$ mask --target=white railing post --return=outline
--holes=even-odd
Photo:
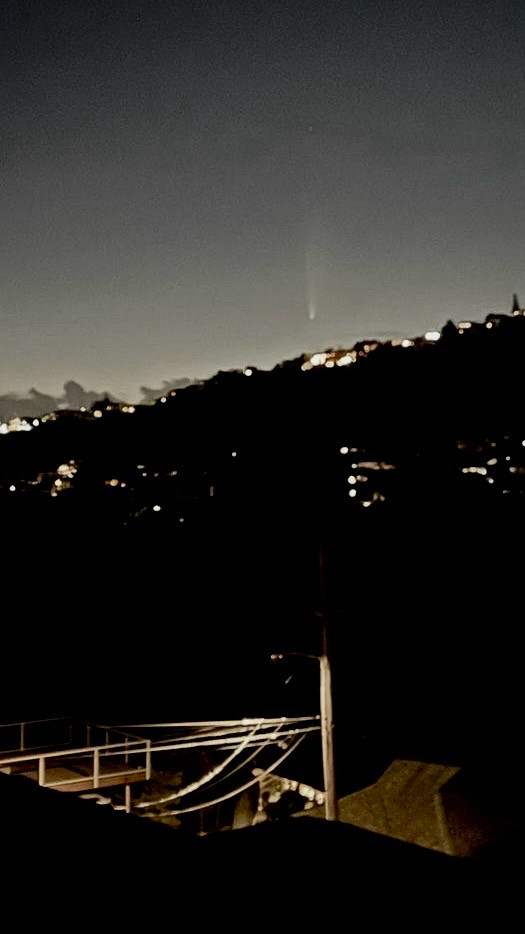
[[[45,785],[45,757],[41,756],[38,761],[39,762],[38,777],[38,781],[41,786]]]
[[[99,767],[99,749],[95,748],[93,752],[93,788],[99,788],[99,778],[100,774]]]
[[[149,781],[151,778],[151,741],[149,738],[146,742],[146,781]]]

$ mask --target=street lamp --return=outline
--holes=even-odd
[[[320,656],[297,652],[290,652],[271,655],[271,660],[279,660],[289,656],[304,657],[314,659],[320,663],[320,706],[323,768],[325,799],[325,818],[332,821],[337,820],[337,804],[335,782],[334,749],[333,738],[333,716],[331,678],[331,672],[327,648],[327,641],[326,622],[323,620],[322,641],[322,652]]]

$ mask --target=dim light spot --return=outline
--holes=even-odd
[[[159,505],[154,505],[153,507],[153,511],[157,512],[161,511],[161,506]]]

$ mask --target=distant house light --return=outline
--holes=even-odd
[[[153,511],[157,512],[161,511],[161,506],[159,505],[154,505],[153,507]]]
[[[251,376],[253,372],[253,370],[249,367],[244,370],[244,375],[249,376]]]
[[[355,485],[357,481],[355,476],[352,475],[348,477],[348,483],[352,485]]]
[[[232,457],[236,457],[237,456],[237,452],[235,451],[234,450],[231,454]]]
[[[36,418],[34,419],[33,420],[32,424],[34,427],[38,427],[40,423],[39,421],[40,420]]]
[[[487,465],[489,466],[493,466],[497,464],[497,458],[495,457],[487,461]]]
[[[167,399],[164,395],[162,398],[161,396],[160,402],[162,403],[166,403]]]
[[[10,492],[14,492],[16,491],[16,487],[13,483],[9,488]]]
[[[311,364],[315,367],[316,366],[321,366],[325,364],[326,360],[326,353],[314,353],[310,359]]]
[[[354,357],[350,354],[345,354],[337,360],[337,365],[340,366],[345,366],[349,365],[354,362]]]
[[[95,410],[93,413],[94,417],[97,418],[101,418],[102,416],[102,411],[100,410]]]
[[[349,448],[346,446],[344,446],[340,448],[340,453],[344,455],[349,453]]]
[[[425,340],[430,341],[436,341],[440,339],[440,332],[436,330],[430,330],[425,333]]]
[[[401,343],[401,345],[403,348],[407,348],[413,346],[413,341],[409,339],[403,339]]]
[[[460,321],[458,325],[458,327],[464,330],[469,329],[472,327],[472,322],[468,321]]]
[[[358,494],[357,493],[356,489],[350,489],[349,492],[349,496],[353,498],[354,497]]]

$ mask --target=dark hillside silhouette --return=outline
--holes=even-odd
[[[3,567],[4,593],[16,608],[5,624],[14,662],[5,693],[13,700],[21,663],[29,690],[17,693],[58,707],[67,695],[79,707],[122,708],[174,691],[179,703],[216,715],[234,708],[244,716],[264,709],[317,704],[316,672],[305,668],[286,687],[269,674],[267,659],[274,650],[316,651],[319,547],[325,551],[327,601],[331,622],[337,714],[359,742],[379,742],[399,753],[476,757],[484,749],[512,750],[521,696],[520,632],[521,546],[525,500],[525,317],[519,313],[460,328],[449,322],[439,339],[358,346],[349,365],[337,361],[350,352],[334,351],[288,361],[270,371],[220,372],[207,382],[172,391],[152,406],[125,406],[105,397],[85,412],[60,411],[33,430],[1,437],[0,498],[7,555]],[[176,686],[188,678],[195,688],[181,695]]]

